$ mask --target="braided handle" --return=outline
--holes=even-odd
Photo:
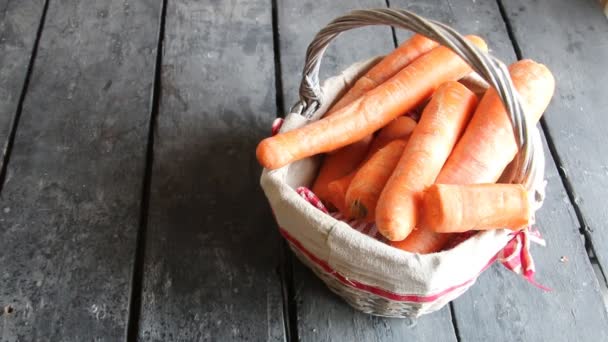
[[[475,46],[467,41],[463,36],[445,24],[432,20],[426,19],[406,10],[382,8],[383,9],[355,10],[346,15],[337,18],[331,22],[316,35],[307,49],[302,79],[299,92],[301,98],[292,108],[292,112],[309,117],[319,108],[322,101],[322,93],[319,80],[319,72],[321,60],[326,49],[331,41],[344,31],[370,25],[387,25],[407,29],[425,36],[453,50],[496,90],[506,108],[513,127],[516,142],[520,148],[517,156],[513,182],[525,184],[531,191],[533,175],[539,171],[535,159],[535,150],[543,154],[541,146],[537,146],[531,136],[531,129],[525,115],[517,93],[512,83],[507,67],[498,59],[480,50]]]

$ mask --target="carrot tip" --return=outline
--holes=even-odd
[[[289,162],[288,158],[284,158],[284,154],[280,153],[277,153],[278,148],[277,143],[274,137],[270,137],[263,140],[259,143],[256,149],[256,156],[261,165],[266,168],[271,170],[279,168],[288,164]]]

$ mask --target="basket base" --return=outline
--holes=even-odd
[[[467,290],[473,283],[439,299],[431,303],[419,303],[403,301],[394,301],[372,293],[345,284],[331,274],[326,272],[321,266],[311,260],[289,241],[289,246],[299,260],[314,272],[326,285],[331,291],[339,296],[352,307],[361,312],[375,316],[405,319],[409,321],[408,325],[412,326],[416,326],[416,318],[422,315],[437,311]]]

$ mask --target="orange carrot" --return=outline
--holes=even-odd
[[[362,166],[378,151],[392,141],[399,139],[407,140],[412,132],[417,123],[413,119],[403,116],[392,121],[386,126],[380,130],[370,145],[369,151],[361,164]],[[345,205],[345,200],[346,192],[353,178],[360,167],[360,166],[347,175],[340,178],[329,183],[327,187],[327,192],[325,196],[328,202],[340,211],[346,217],[351,217],[349,211]],[[354,146],[356,143],[348,146]]]
[[[401,116],[392,121],[380,130],[372,142],[365,160],[369,160],[370,157],[381,148],[393,141],[397,139],[407,140],[413,131],[417,124],[411,117]]]
[[[441,250],[454,236],[456,234],[449,234],[435,233],[429,230],[419,228],[415,228],[404,241],[390,241],[391,246],[395,247],[402,250],[414,253],[425,254],[437,252]],[[428,234],[428,232],[432,232],[434,234]]]
[[[345,199],[346,209],[349,213],[349,217],[356,219],[362,219],[369,222],[373,222],[375,218],[375,210],[378,199],[388,180],[395,169],[402,155],[407,142],[403,140],[395,140],[379,150],[357,171],[348,188]]]
[[[330,191],[327,185],[335,180],[343,177],[360,164],[363,156],[364,157],[369,149],[370,142],[373,137],[370,135],[335,152],[327,154],[325,158],[313,185],[312,190],[325,204],[333,203],[330,198]],[[335,165],[340,167],[331,167]]]
[[[350,218],[350,214],[345,204],[345,196],[348,188],[352,180],[355,176],[356,172],[351,172],[351,173],[337,180],[333,181],[328,184],[328,201],[344,216]]]
[[[365,75],[358,79],[355,83],[339,101],[333,105],[326,116],[331,114],[344,107],[360,97],[360,96],[384,82],[408,65],[414,60],[437,46],[439,44],[419,34],[416,34],[403,43],[396,49],[385,57],[376,65],[369,70]]]
[[[362,95],[387,80],[420,56],[437,46],[437,43],[421,35],[416,34],[385,57],[376,65],[369,70],[365,75],[358,79],[348,91],[324,116],[329,116],[356,100]],[[329,193],[328,184],[331,182],[347,175],[360,164],[366,155],[372,137],[370,137],[339,149],[327,155],[322,164],[312,189],[319,198],[325,202],[329,201]]]
[[[465,132],[438,176],[436,183],[449,184],[474,184],[495,182],[505,167],[514,157],[518,149],[515,140],[512,127],[506,111],[495,90],[491,88],[486,92]],[[533,123],[537,122],[549,103],[554,91],[555,81],[552,74],[544,65],[538,64],[530,60],[523,60],[510,65],[509,70],[513,83],[520,96],[526,115]],[[445,243],[455,235],[437,233],[428,229],[420,228],[405,240],[393,246],[413,252],[412,247],[429,241],[443,239]],[[437,243],[435,250],[428,250],[428,254],[439,250],[444,246]]]
[[[376,213],[376,222],[378,231],[390,241],[399,241],[405,239],[416,225],[418,216],[417,209],[423,190],[434,182],[461,133],[464,129],[477,103],[476,95],[460,83],[452,81],[444,84],[437,90],[424,110],[419,123],[416,127],[398,164],[381,194],[377,204]]]
[[[438,178],[436,183],[455,184],[466,184],[495,183],[505,168],[517,153],[518,149],[509,117],[498,95],[494,89],[489,89],[481,101],[469,125],[445,165]],[[513,83],[521,98],[523,107],[528,119],[532,125],[538,121],[548,105],[554,92],[555,81],[550,71],[543,65],[530,60],[522,60],[511,65],[509,69]]]
[[[419,227],[432,230],[439,233],[448,233],[463,232],[471,230],[483,230],[505,228],[516,230],[530,224],[531,212],[529,199],[527,190],[520,184],[484,184],[456,185],[434,184],[425,191],[422,203]]]
[[[445,81],[459,79],[470,72],[471,68],[457,55],[446,47],[440,46],[415,60],[391,78],[332,115],[297,129],[279,134],[263,140],[257,147],[256,154],[259,162],[267,169],[276,169],[297,160],[321,153],[332,151],[360,140],[384,126],[397,117],[411,109],[428,97]],[[475,36],[470,36],[469,40],[483,50],[487,49],[484,40]]]

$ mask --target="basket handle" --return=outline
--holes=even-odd
[[[534,156],[535,150],[541,150],[536,153],[543,153],[541,148],[532,142],[529,124],[524,113],[517,93],[512,83],[507,67],[498,59],[480,50],[452,28],[442,23],[424,18],[409,11],[385,8],[379,9],[356,10],[335,19],[324,28],[319,31],[307,48],[305,62],[299,91],[300,99],[292,108],[291,112],[300,114],[309,118],[320,106],[323,98],[319,80],[319,72],[321,60],[326,49],[331,41],[344,31],[365,26],[376,25],[386,25],[403,28],[423,35],[453,50],[496,90],[506,108],[513,127],[516,142],[520,148],[516,162],[513,182],[529,185],[530,191],[532,175],[538,172]]]

